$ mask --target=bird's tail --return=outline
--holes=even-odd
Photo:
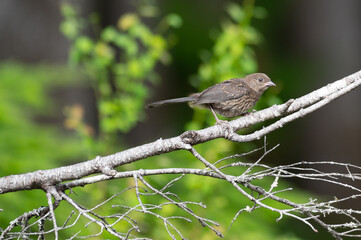
[[[151,103],[146,106],[148,108],[152,108],[161,106],[169,104],[177,103],[181,103],[194,101],[198,98],[190,96],[189,97],[185,97],[172,99],[164,100]]]

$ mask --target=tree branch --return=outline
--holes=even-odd
[[[230,128],[219,125],[212,126],[198,131],[187,131],[179,136],[167,139],[162,139],[107,156],[101,157],[99,156],[92,160],[68,166],[47,170],[41,170],[29,173],[8,176],[0,178],[0,193],[5,193],[23,190],[38,189],[45,189],[49,186],[53,186],[64,181],[79,179],[97,173],[102,173],[111,176],[117,173],[111,170],[122,165],[131,163],[135,161],[153,156],[178,150],[190,150],[190,145],[194,145],[218,138],[226,138],[233,141],[240,142],[250,141],[261,138],[264,135],[281,127],[285,124],[312,112],[330,102],[361,85],[361,70],[351,75],[294,100],[290,100],[283,104],[279,105],[275,105],[267,109],[259,111],[229,122]],[[236,131],[267,120],[281,117],[286,116],[265,128],[248,135],[239,135],[235,133]]]

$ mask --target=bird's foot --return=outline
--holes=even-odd
[[[224,120],[216,119],[216,124],[218,125],[222,125],[220,126],[225,125],[229,125],[229,122],[226,120]]]
[[[234,133],[233,127],[230,125],[229,121],[225,120],[221,120],[217,119],[216,124],[216,125],[220,125],[224,133],[225,137],[226,138],[227,138],[233,133]]]

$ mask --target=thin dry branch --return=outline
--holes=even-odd
[[[160,211],[165,205],[174,205],[181,209],[190,216],[198,220],[201,224],[213,230],[217,235],[222,236],[220,232],[214,228],[218,223],[200,216],[190,208],[191,205],[204,206],[200,203],[184,201],[176,194],[168,191],[170,187],[184,178],[185,174],[191,174],[223,180],[233,185],[236,190],[253,202],[253,207],[243,207],[236,213],[232,223],[244,212],[251,212],[263,208],[279,213],[278,222],[285,216],[294,218],[308,225],[313,231],[317,231],[315,222],[330,232],[336,240],[344,236],[358,236],[357,232],[361,232],[361,225],[358,217],[361,211],[350,209],[342,209],[337,207],[338,203],[361,198],[360,189],[352,188],[356,194],[351,196],[322,202],[312,199],[305,203],[296,203],[278,195],[292,189],[288,188],[283,189],[278,187],[278,181],[283,178],[299,178],[298,171],[304,179],[318,182],[327,180],[336,175],[335,173],[324,172],[316,166],[337,165],[335,162],[302,162],[273,167],[258,163],[248,163],[231,165],[223,161],[224,166],[236,168],[241,168],[238,175],[231,175],[221,172],[222,165],[217,168],[193,149],[189,150],[205,165],[206,169],[182,169],[142,170],[132,171],[126,174],[134,179],[134,187],[130,187],[89,209],[85,208],[63,193],[61,189],[67,189],[59,187],[56,192],[80,214],[72,224],[67,225],[71,216],[65,221],[62,227],[58,227],[44,232],[38,231],[38,235],[44,235],[74,226],[81,216],[89,220],[89,224],[96,224],[100,227],[97,234],[81,236],[79,231],[75,237],[84,238],[91,236],[100,236],[104,230],[121,239],[141,239],[134,236],[131,231],[140,231],[141,227],[132,218],[131,213],[137,212],[154,216],[164,222],[164,226],[172,239],[176,239],[174,232],[184,240],[182,232],[171,222],[178,219],[191,222],[190,218],[179,216],[166,217],[154,211]],[[95,213],[96,209],[109,204],[111,200],[134,188],[139,203],[134,206],[113,205],[113,208],[126,210],[107,216],[101,216]],[[169,182],[158,190],[151,185],[144,177],[156,174],[183,174]],[[344,169],[345,173],[336,173],[346,180],[355,179],[355,175],[360,175],[360,167],[339,163]],[[260,180],[267,177],[275,178],[268,190],[251,183],[254,179]],[[328,224],[323,218],[333,214],[349,218],[348,222]],[[165,199],[166,203],[156,204],[144,203],[143,197],[158,195]],[[116,224],[121,224],[125,221],[131,225],[127,233],[116,232]],[[264,201],[266,198],[285,205],[282,209],[278,208]],[[33,236],[37,234],[27,232],[28,227],[23,227],[23,231],[16,236]],[[348,188],[349,184],[341,181],[328,181],[329,184],[335,184]],[[268,149],[262,148],[264,152],[260,159],[270,153],[275,147]],[[9,228],[3,236],[16,235]],[[249,194],[242,188],[248,188],[259,195]],[[117,219],[112,224],[107,219]],[[137,181],[141,181],[144,187],[140,187]],[[228,162],[235,158],[228,158]],[[125,177],[123,175],[113,177]],[[50,218],[53,214],[48,215]],[[43,218],[38,220],[39,223]]]

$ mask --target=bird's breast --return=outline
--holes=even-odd
[[[245,113],[255,105],[257,101],[257,99],[246,97],[242,97],[240,98],[234,99],[218,103],[215,103],[211,104],[212,108],[219,114],[228,118],[232,118],[235,117],[240,116]]]

